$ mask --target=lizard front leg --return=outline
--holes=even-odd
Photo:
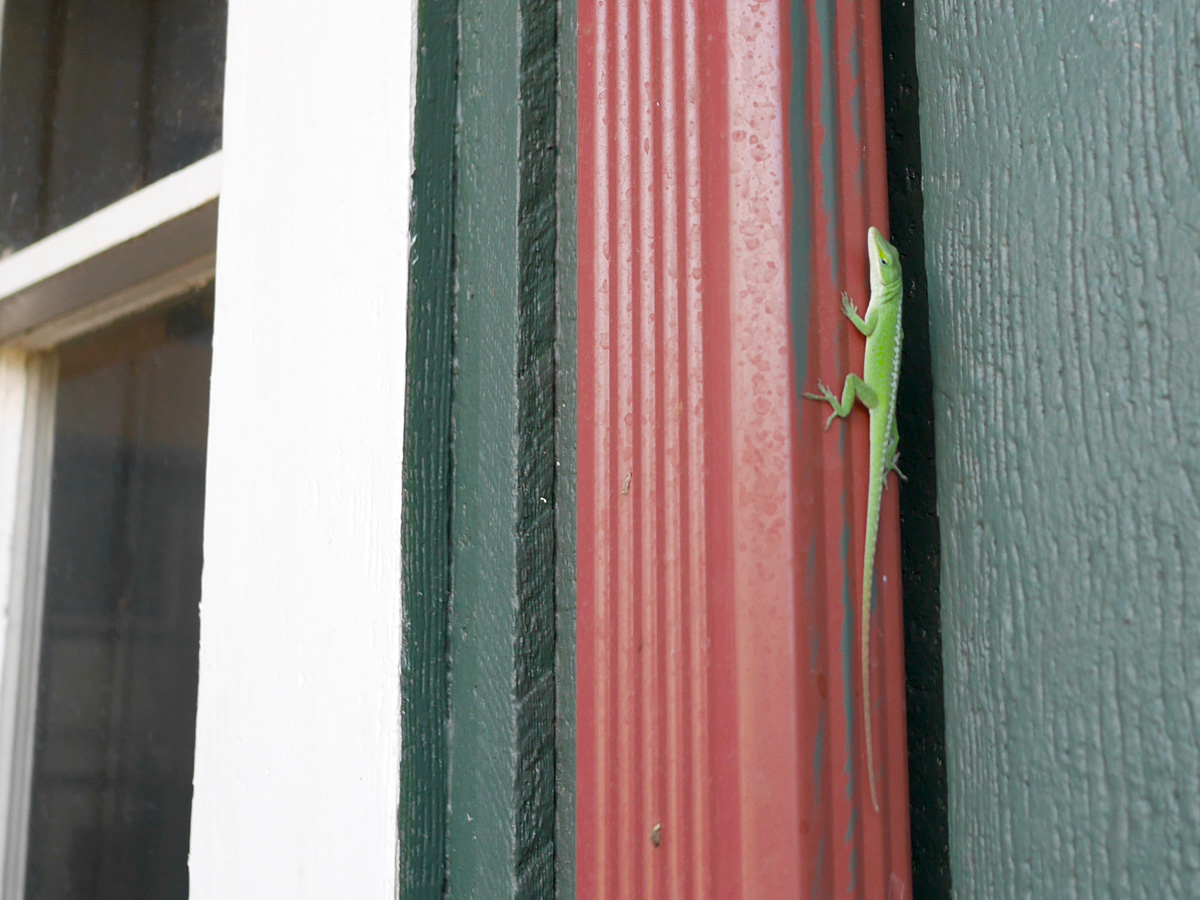
[[[868,337],[873,333],[877,318],[869,307],[866,319],[862,318],[858,313],[854,303],[847,292],[842,293],[842,309],[844,314],[861,334]]]

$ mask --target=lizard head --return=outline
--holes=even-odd
[[[870,270],[871,290],[873,294],[888,294],[900,290],[901,280],[901,266],[896,248],[884,238],[878,229],[872,226],[868,231],[867,248]]]

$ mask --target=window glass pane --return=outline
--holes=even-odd
[[[135,190],[215,151],[220,145],[227,0],[3,0],[4,27],[0,47],[0,197],[6,198],[0,218],[0,254],[13,251],[85,216]]]
[[[211,286],[174,304],[68,346],[60,350],[36,723],[25,897],[63,900],[186,897],[198,661],[198,625],[212,312]]]

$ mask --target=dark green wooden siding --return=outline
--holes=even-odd
[[[447,637],[450,595],[450,525],[452,492],[451,423],[454,292],[453,252],[457,42],[457,0],[422,0],[417,9],[417,84],[414,117],[414,176],[412,208],[404,462],[403,555],[402,752],[401,768],[400,857],[402,896],[408,900],[439,900],[443,896],[446,822],[447,732],[449,714]]]

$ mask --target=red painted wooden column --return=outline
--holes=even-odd
[[[579,898],[908,898],[910,881],[904,687],[895,481],[885,497],[872,625],[872,715],[880,812],[872,807],[866,780],[857,638],[866,486],[867,416],[858,414],[824,432],[822,407],[797,399],[819,376],[831,384],[862,361],[862,340],[840,315],[839,294],[846,289],[866,306],[866,226],[887,224],[879,14],[872,0],[808,0],[802,21],[789,21],[790,3],[683,0],[579,0],[579,351],[577,881]]]

